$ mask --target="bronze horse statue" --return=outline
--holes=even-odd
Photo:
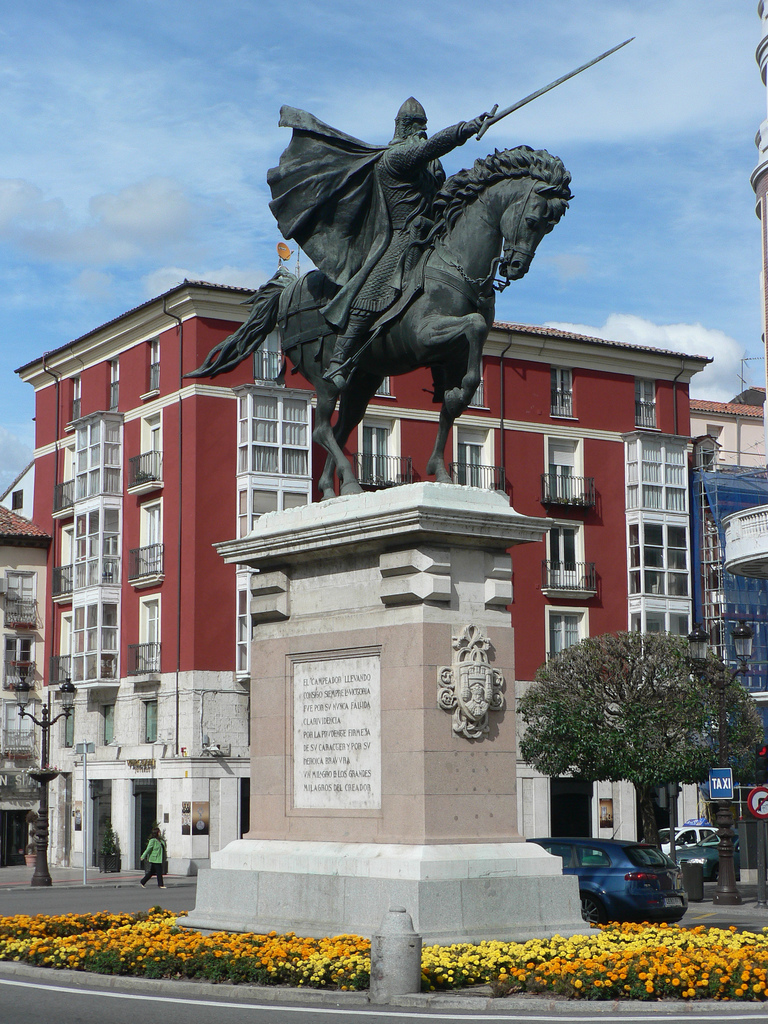
[[[434,201],[435,225],[400,300],[382,318],[358,356],[349,387],[342,392],[323,378],[333,352],[334,332],[319,312],[334,294],[337,286],[318,270],[298,278],[282,269],[251,298],[252,312],[242,327],[212,350],[200,368],[188,376],[213,376],[231,369],[260,346],[271,331],[279,329],[283,353],[316,391],[317,405],[313,437],[329,454],[318,484],[324,498],[334,497],[334,469],[338,475],[341,494],[360,492],[360,486],[342,449],[385,377],[400,375],[425,365],[432,369],[436,401],[442,402],[436,441],[426,469],[439,482],[452,482],[443,458],[448,435],[454,420],[468,407],[481,380],[483,346],[494,318],[494,284],[498,270],[501,288],[526,275],[539,242],[562,217],[571,198],[570,175],[558,157],[525,146],[493,153],[449,178]],[[338,414],[334,426],[331,421],[338,402]]]

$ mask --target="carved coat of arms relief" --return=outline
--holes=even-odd
[[[504,709],[503,678],[500,672],[492,667],[489,660],[490,642],[477,626],[468,625],[451,640],[454,653],[452,665],[438,669],[438,706],[447,711],[453,712],[452,727],[454,733],[472,739],[482,739],[489,731],[489,712]]]

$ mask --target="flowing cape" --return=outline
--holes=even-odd
[[[322,310],[327,322],[340,329],[344,328],[354,299],[364,284],[369,272],[385,252],[392,235],[390,219],[374,170],[379,159],[388,147],[372,146],[332,128],[305,111],[283,105],[279,125],[293,128],[292,140],[280,158],[279,166],[268,171],[267,180],[273,197],[270,206],[284,237],[295,240],[313,261],[341,290]]]

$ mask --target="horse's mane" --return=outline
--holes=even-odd
[[[496,150],[486,157],[477,159],[471,168],[464,169],[451,176],[437,194],[433,204],[433,214],[439,226],[438,233],[451,227],[463,209],[472,202],[486,189],[497,182],[512,178],[530,177],[543,183],[535,189],[552,204],[552,216],[557,220],[563,215],[572,196],[569,187],[571,176],[560,159],[544,150],[534,150],[526,145],[502,151]]]

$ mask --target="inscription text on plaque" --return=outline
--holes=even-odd
[[[380,660],[378,654],[349,658],[296,662],[293,667],[294,699],[294,807],[304,809],[380,809],[381,800]]]

